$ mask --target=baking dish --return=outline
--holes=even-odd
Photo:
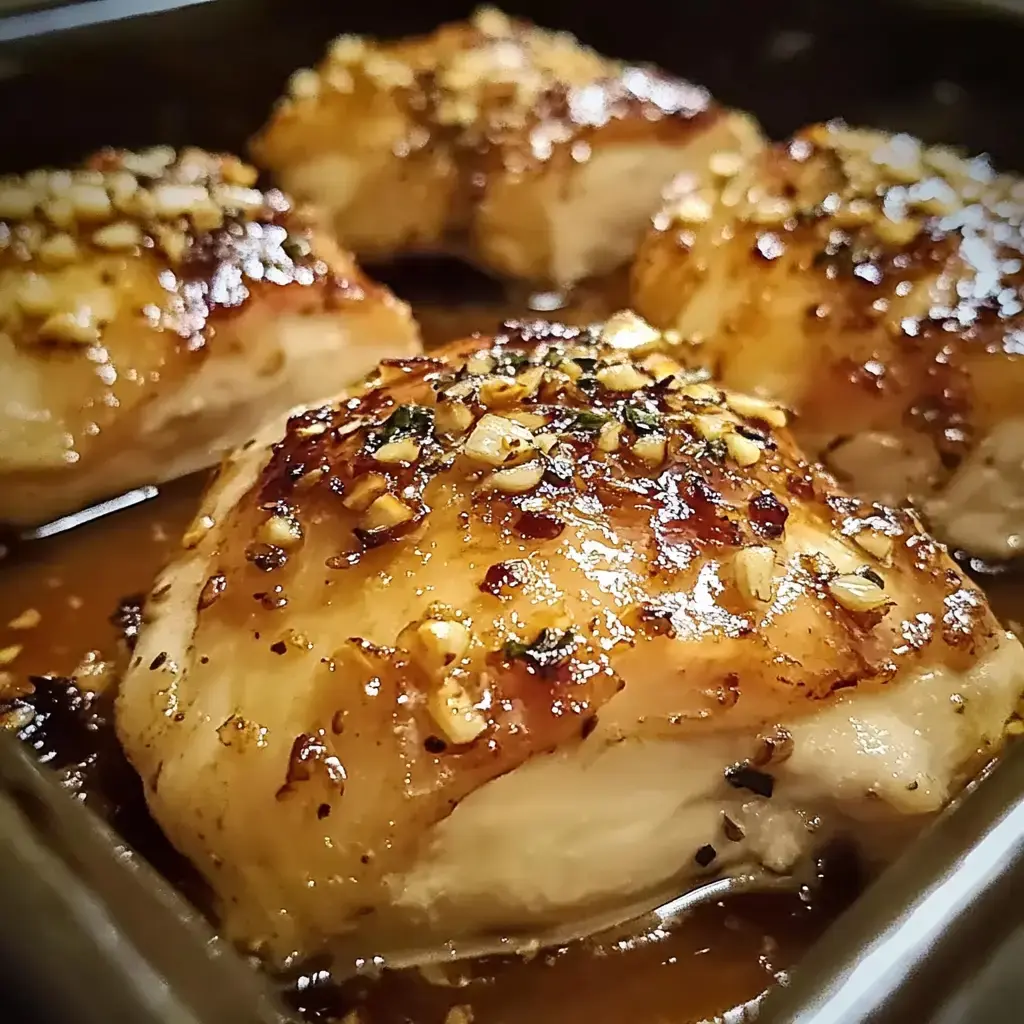
[[[1012,73],[1024,32],[1016,23],[958,9],[925,12],[922,6],[872,2],[839,11],[829,4],[731,4],[727,27],[719,4],[697,3],[662,12],[651,5],[624,21],[580,4],[517,4],[515,12],[573,30],[603,50],[656,61],[706,83],[726,101],[752,109],[776,137],[804,123],[833,115],[990,151],[1003,166],[1024,167]],[[135,146],[158,140],[240,150],[292,69],[313,60],[327,37],[341,30],[395,34],[424,29],[467,12],[466,5],[440,4],[405,10],[397,6],[344,12],[329,4],[304,4],[299,17],[289,5],[218,0],[126,18],[147,6],[114,5],[99,0],[74,5],[73,18],[51,5],[9,15],[0,32],[0,119],[9,144],[3,158],[7,170],[73,159],[98,141]],[[798,973],[791,997],[827,979],[811,968]],[[991,779],[971,799],[972,806],[997,792]],[[818,1020],[811,992],[801,1020]],[[967,844],[980,834],[977,825],[956,836]],[[799,1011],[783,1003],[779,1019],[789,1019]],[[850,936],[854,927],[841,923],[834,934]],[[151,1004],[147,1013],[171,1012],[167,1005]],[[910,896],[886,899],[893,911]],[[928,872],[919,860],[916,881],[920,884]],[[998,1008],[985,1015],[998,1020]]]

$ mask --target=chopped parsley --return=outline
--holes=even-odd
[[[659,432],[662,426],[662,418],[658,412],[636,405],[630,405],[624,409],[623,414],[625,421],[637,434],[642,435]]]
[[[608,413],[592,410],[579,410],[566,429],[572,432],[597,432],[612,418]]]
[[[397,407],[384,423],[377,429],[371,432],[366,446],[371,452],[388,443],[408,437],[423,441],[432,435],[434,427],[434,410],[428,407],[410,404]]]
[[[699,457],[720,465],[725,463],[728,454],[728,450],[725,441],[719,438],[717,439],[700,442],[700,453]]]
[[[493,373],[506,376],[515,376],[522,367],[530,362],[529,356],[521,351],[504,351],[499,354]]]
[[[533,664],[536,668],[543,669],[553,668],[569,658],[576,646],[575,632],[571,629],[561,630],[546,628],[540,632],[535,640],[529,643],[516,640],[508,640],[503,648],[506,657],[513,660],[524,660]]]

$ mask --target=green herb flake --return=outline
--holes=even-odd
[[[625,408],[623,414],[625,421],[637,434],[642,435],[659,432],[662,427],[662,417],[658,412],[639,406],[630,405]]]
[[[539,669],[549,669],[557,666],[569,658],[576,646],[576,638],[573,629],[561,630],[546,628],[540,632],[535,640],[529,643],[515,640],[508,641],[504,647],[505,656],[512,660],[526,660]]]
[[[582,410],[577,412],[574,418],[568,425],[568,430],[572,432],[598,432],[604,424],[610,421],[611,417],[608,413],[592,410]]]
[[[519,370],[530,362],[528,355],[519,351],[506,351],[499,354],[494,371],[495,374],[506,376],[516,376]]]
[[[367,447],[371,452],[388,443],[409,437],[422,441],[427,439],[432,435],[434,427],[434,410],[428,407],[410,404],[397,407],[383,424],[371,433],[368,439]]]

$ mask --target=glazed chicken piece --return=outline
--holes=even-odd
[[[721,165],[725,175],[713,189],[693,189],[685,180],[658,216],[633,268],[633,302],[646,318],[694,343],[689,361],[706,364],[728,385],[758,393],[795,409],[797,438],[856,493],[887,502],[915,501],[940,539],[977,555],[1001,560],[1019,553],[1024,545],[1024,424],[1019,407],[1024,381],[1024,269],[1024,183],[993,172],[985,158],[966,159],[944,148],[925,148],[913,138],[856,130],[834,123],[813,128],[741,165]]]
[[[236,453],[211,488],[177,558],[155,583],[134,660],[121,688],[116,725],[158,823],[211,882],[228,932],[278,961],[294,952],[377,952],[460,936],[516,934],[664,890],[674,894],[697,878],[759,864],[787,873],[836,834],[850,828],[876,856],[897,822],[912,828],[943,806],[965,778],[1000,747],[1004,724],[1024,684],[1024,653],[938,544],[921,532],[912,515],[849,497],[793,445],[781,408],[678,371],[663,337],[629,313],[600,329],[524,322],[419,359],[387,361],[363,394],[293,416]]]
[[[703,174],[710,156],[720,151],[732,158],[760,147],[760,133],[748,116],[719,108],[704,89],[651,68],[626,65],[600,56],[566,33],[555,33],[483,8],[469,21],[445,26],[429,36],[385,44],[346,35],[335,41],[317,70],[301,69],[253,147],[256,162],[274,173],[281,184],[299,199],[313,201],[332,218],[338,238],[362,257],[387,258],[410,251],[446,251],[465,256],[499,275],[561,286],[612,270],[630,260],[668,181],[681,172]]]
[[[325,398],[371,370],[382,357],[418,352],[418,332],[406,306],[362,275],[350,256],[316,233],[280,192],[255,190],[255,170],[234,158],[160,148],[139,154],[103,151],[80,170],[41,172],[0,180],[0,522],[36,524],[139,485],[160,482],[203,468],[251,435],[263,421],[296,405]]]

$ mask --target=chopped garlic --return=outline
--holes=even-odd
[[[632,311],[626,310],[613,314],[606,322],[601,333],[600,341],[615,348],[633,351],[659,344],[662,340],[660,332]]]
[[[33,629],[38,626],[42,618],[41,613],[35,608],[29,607],[8,623],[8,628],[15,630],[26,630]]]
[[[492,414],[485,414],[478,422],[466,441],[464,450],[466,455],[478,462],[493,466],[500,466],[514,463],[530,456],[536,449],[532,433],[521,425],[510,419]]]
[[[410,463],[418,459],[420,452],[420,445],[410,437],[382,444],[374,453],[375,461],[385,464]]]
[[[745,600],[749,603],[756,601],[770,601],[772,597],[772,582],[774,566],[774,552],[772,548],[764,546],[756,546],[742,549],[735,556],[735,572],[737,585]]]
[[[865,577],[855,574],[846,574],[837,576],[828,582],[828,589],[837,602],[846,609],[855,612],[865,612],[882,608],[890,602],[883,588]]]
[[[887,535],[871,528],[865,528],[854,534],[852,539],[859,546],[887,566],[891,561],[891,557],[894,544],[893,539]]]
[[[440,435],[454,436],[464,433],[473,423],[473,414],[469,407],[459,401],[440,401],[435,408],[435,428]]]
[[[5,667],[13,662],[20,654],[24,646],[19,644],[15,644],[0,648],[0,667]]]
[[[694,416],[693,423],[699,433],[705,440],[712,441],[721,439],[731,427],[731,423],[726,417],[719,415],[702,415]]]
[[[631,364],[627,362],[605,367],[599,370],[596,376],[599,383],[608,390],[616,392],[632,392],[644,388],[652,383],[651,378],[642,373]]]
[[[442,674],[465,656],[470,644],[470,634],[466,626],[456,620],[430,619],[420,625],[416,632],[420,656],[424,669],[431,674]]]
[[[387,490],[388,485],[386,479],[378,474],[369,473],[359,478],[351,487],[341,503],[348,509],[360,512],[366,509]]]
[[[728,453],[739,466],[746,467],[756,464],[762,454],[762,448],[755,442],[738,433],[733,432],[725,435],[725,442]]]
[[[656,435],[648,435],[637,440],[632,447],[634,455],[650,465],[655,466],[660,465],[665,459],[667,447],[667,441],[664,436]]]
[[[505,493],[519,494],[528,492],[538,485],[544,477],[544,467],[539,461],[532,461],[509,468],[496,471],[489,476],[485,482],[486,487],[495,489]]]
[[[468,358],[465,368],[467,372],[473,375],[485,375],[491,373],[495,366],[495,361],[493,357],[485,352],[478,352]]]
[[[381,530],[388,529],[409,521],[413,518],[413,511],[393,494],[385,493],[376,499],[366,510],[361,525],[364,530]]]
[[[620,423],[611,420],[603,424],[598,434],[597,446],[600,451],[610,452],[617,450],[620,445],[620,438],[623,427]]]
[[[301,527],[297,520],[289,516],[279,515],[273,515],[262,526],[260,530],[260,539],[263,543],[285,549],[292,548],[301,542],[303,536]]]
[[[506,407],[516,404],[524,398],[527,390],[525,386],[512,377],[495,376],[487,378],[479,387],[479,400],[482,405],[489,408],[497,408]]]
[[[785,410],[776,404],[755,396],[739,393],[731,393],[726,398],[726,404],[737,414],[744,417],[760,420],[775,428],[784,428],[787,424],[787,416]]]
[[[430,696],[428,704],[432,716],[452,744],[463,744],[470,743],[486,729],[486,720],[479,710],[475,708],[472,700],[463,687],[453,679],[449,678]]]

